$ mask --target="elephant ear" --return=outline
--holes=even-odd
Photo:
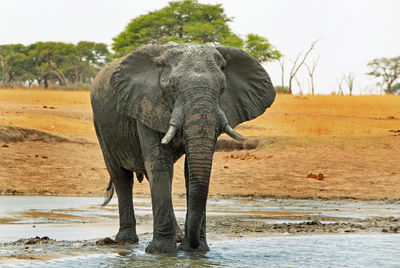
[[[239,49],[225,46],[217,46],[216,48],[224,58],[226,62],[226,66],[224,71],[226,78],[226,88],[220,98],[220,106],[225,113],[230,125],[233,127],[241,123],[255,118],[262,114],[274,101],[276,93],[272,84],[269,76],[262,66],[257,61],[257,60],[247,53]]]
[[[122,60],[120,65],[113,74],[111,82],[115,90],[117,97],[117,110],[124,115],[139,120],[145,125],[157,131],[166,133],[172,110],[169,106],[163,94],[159,81],[159,71],[154,58],[160,56],[162,52],[171,47],[167,45],[161,46],[152,45],[154,46],[144,46],[130,53]]]

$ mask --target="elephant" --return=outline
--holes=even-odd
[[[220,45],[167,43],[162,45],[146,45],[138,48],[127,55],[111,62],[99,72],[92,84],[91,91],[91,101],[95,129],[110,178],[108,190],[115,186],[118,198],[120,227],[115,240],[138,242],[132,197],[134,172],[140,182],[145,174],[149,182],[151,195],[153,219],[153,238],[146,248],[146,253],[170,253],[178,250],[189,251],[209,251],[206,239],[206,208],[213,157],[218,136],[224,133],[239,141],[246,139],[232,128],[243,122],[258,117],[273,103],[276,94],[268,74],[257,60],[241,49]],[[171,192],[174,163],[185,154],[184,167],[187,207],[182,243],[177,248],[176,235],[181,230],[177,226],[172,204],[172,196]]]

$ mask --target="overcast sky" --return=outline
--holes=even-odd
[[[294,59],[299,52],[308,48],[313,40],[321,39],[309,60],[320,57],[315,74],[316,93],[328,94],[337,90],[337,81],[345,73],[354,72],[356,76],[355,81],[355,94],[376,92],[375,81],[364,74],[368,71],[366,64],[372,59],[378,57],[392,57],[400,55],[400,0],[394,0],[216,0],[200,0],[199,3],[221,3],[228,17],[234,17],[231,27],[234,32],[243,37],[249,33],[255,33],[265,37],[286,56],[286,79],[291,65],[290,59]],[[0,20],[0,44],[21,43],[25,45],[39,41],[59,41],[76,43],[82,40],[101,42],[111,44],[113,37],[120,33],[131,19],[137,16],[166,6],[168,0],[145,0],[141,1],[117,0],[0,0],[1,13]],[[279,63],[264,64],[272,79],[274,85],[280,85],[281,75]],[[306,68],[297,77],[304,93],[308,93],[310,89]],[[298,92],[297,82],[294,90]]]

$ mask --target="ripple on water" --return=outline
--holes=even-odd
[[[146,245],[142,242],[130,253],[89,255],[66,258],[43,262],[38,262],[3,266],[7,267],[253,267],[357,267],[399,267],[400,261],[400,256],[398,252],[398,246],[400,242],[400,235],[317,235],[315,236],[296,236],[251,238],[213,242],[210,247],[211,251],[204,254],[194,253],[179,253],[175,256],[155,255],[146,254],[144,250]]]

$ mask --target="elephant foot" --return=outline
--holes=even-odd
[[[189,243],[185,238],[180,245],[179,244],[178,250],[183,251],[189,252],[198,251],[198,252],[205,251],[209,251],[209,248],[206,240],[204,239],[200,239],[199,244],[197,248],[192,248]]]
[[[117,235],[115,240],[118,241],[122,241],[127,242],[136,243],[140,240],[139,239],[136,233],[136,229],[134,228],[123,228],[125,229],[120,229]]]
[[[156,254],[165,253],[169,254],[177,252],[176,251],[176,244],[174,240],[160,240],[152,239],[154,240],[150,242],[146,248],[145,252],[147,253]]]

